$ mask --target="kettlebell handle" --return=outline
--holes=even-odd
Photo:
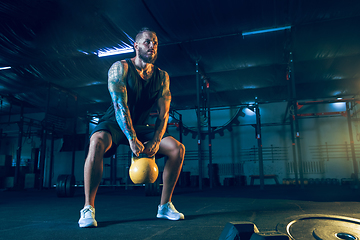
[[[137,157],[137,159],[142,158],[155,158],[153,157],[147,157],[149,156],[145,153],[140,153],[139,156],[136,156],[133,152],[132,155],[132,159],[136,159]]]
[[[132,151],[132,158],[148,158],[147,154],[143,153],[139,153],[139,156],[136,156]]]

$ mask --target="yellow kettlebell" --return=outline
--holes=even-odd
[[[156,180],[158,176],[158,167],[155,161],[155,157],[150,158],[145,154],[141,153],[138,157],[136,155],[132,154],[130,170],[129,168],[129,174],[130,178],[134,184],[150,183],[154,183]]]

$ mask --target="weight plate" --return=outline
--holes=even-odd
[[[67,175],[59,175],[57,179],[56,190],[58,198],[59,197],[66,197],[66,186],[65,188],[66,183]]]
[[[335,226],[331,225],[331,224],[327,226],[319,226],[313,230],[313,236],[318,240],[334,240],[345,239],[352,240],[350,239],[358,240],[359,232],[360,229],[356,229],[357,228],[355,225],[355,230],[351,225],[353,225],[348,223],[342,224],[343,223],[339,223]]]
[[[75,192],[75,176],[73,175],[68,175],[66,179],[66,197],[73,197]]]
[[[341,216],[316,214],[314,215],[302,215],[294,217],[288,218],[285,222],[277,224],[277,231],[285,233],[289,235],[292,239],[299,240],[304,240],[315,239],[319,240],[346,239],[360,239],[360,220],[358,219]]]

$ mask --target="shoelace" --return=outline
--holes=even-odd
[[[84,208],[82,212],[85,214],[90,211],[91,213],[95,212],[90,208],[86,208],[85,210]]]

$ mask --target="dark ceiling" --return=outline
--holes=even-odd
[[[113,62],[134,55],[130,54],[99,58],[92,52],[117,45],[122,41],[130,43],[124,32],[134,38],[139,29],[146,26],[156,31],[160,42],[158,59],[156,65],[170,74],[172,98],[172,110],[196,108],[196,62],[198,62],[201,74],[210,84],[210,101],[212,107],[234,106],[253,102],[256,96],[260,102],[284,101],[289,99],[287,74],[289,63],[289,52],[293,53],[294,65],[292,71],[296,86],[296,97],[301,100],[356,96],[360,88],[360,1],[304,0],[198,0],[171,1],[167,0],[87,0],[9,0],[0,2],[0,67],[11,66],[11,69],[0,71],[1,115],[18,112],[22,104],[27,112],[47,112],[60,115],[102,114],[111,103],[107,88],[107,71]],[[278,27],[290,25],[292,29],[246,36],[241,35],[246,31]]]

